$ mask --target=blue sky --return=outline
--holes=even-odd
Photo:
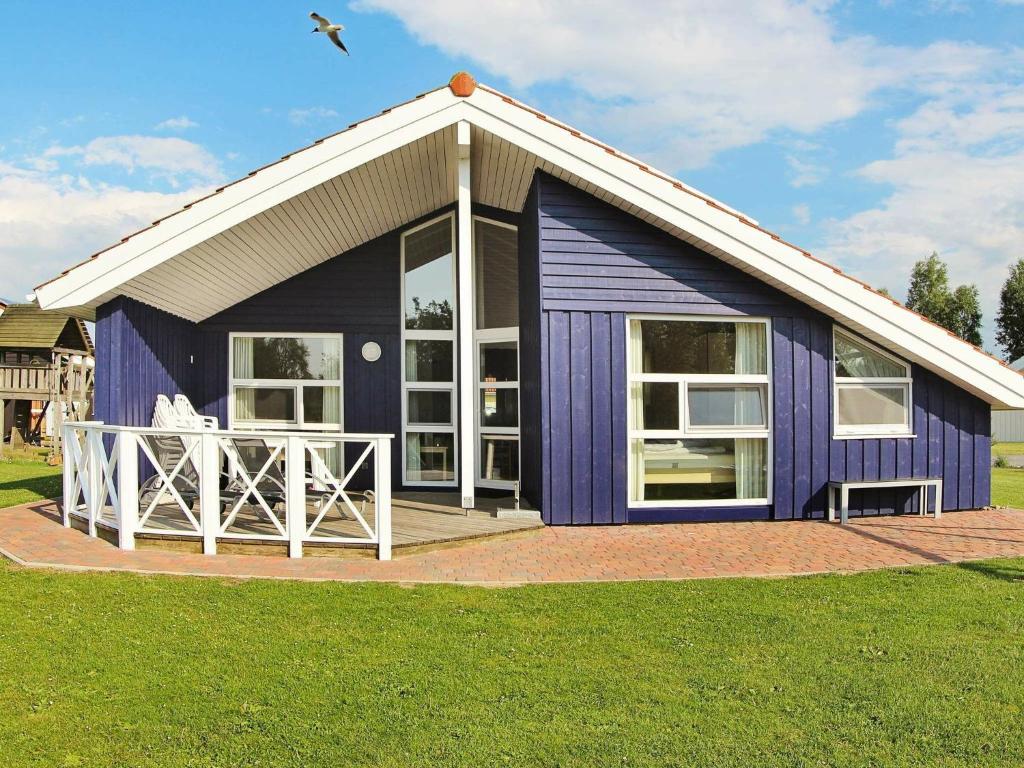
[[[1024,252],[1024,0],[866,0],[857,3],[825,0],[649,0],[642,5],[580,0],[481,3],[467,0],[364,0],[314,5],[284,0],[115,4],[98,0],[50,6],[46,17],[28,3],[8,4],[0,34],[0,179],[0,297],[19,299],[37,283],[209,188],[394,103],[443,83],[459,68],[656,165],[752,216],[774,231],[901,298],[911,264],[935,249],[949,261],[953,280],[977,282],[983,294],[986,339],[990,348],[998,289],[1009,263]],[[311,33],[310,9],[345,23],[350,59]],[[47,27],[55,16],[64,34],[56,37]]]

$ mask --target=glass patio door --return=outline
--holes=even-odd
[[[519,389],[518,328],[477,331],[477,395],[478,467],[477,482],[482,487],[510,489],[519,481],[520,438],[519,415]]]

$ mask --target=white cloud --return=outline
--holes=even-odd
[[[796,188],[820,184],[828,174],[828,168],[823,165],[801,159],[793,155],[787,155],[786,160],[790,170],[790,185]]]
[[[0,156],[0,295],[20,297],[37,285],[95,252],[206,194],[223,179],[220,164],[214,156],[199,145],[181,139],[140,136],[99,137],[79,146],[54,145],[41,154],[14,160]]]
[[[295,125],[305,125],[313,122],[330,119],[337,118],[340,114],[332,109],[319,106],[306,109],[291,109],[288,114],[288,118],[291,123]]]
[[[828,224],[825,255],[874,285],[889,287],[897,297],[903,295],[912,264],[935,250],[949,263],[951,280],[978,284],[985,321],[984,336],[991,342],[999,292],[1010,262],[1024,255],[1024,88],[999,85],[978,88],[976,93],[951,94],[927,103],[896,124],[900,135],[892,158],[870,163],[858,170],[858,176],[892,190],[879,205]]]
[[[809,224],[811,220],[811,213],[809,205],[804,203],[793,206],[792,211],[794,218],[800,225],[805,226]]]
[[[631,4],[626,14],[618,0],[563,0],[559,2],[500,2],[480,14],[476,0],[357,0],[356,10],[389,12],[400,18],[419,39],[457,57],[468,57],[522,89],[539,84],[567,84],[579,95],[573,105],[557,104],[558,111],[599,130],[606,139],[626,142],[634,152],[669,170],[704,165],[719,151],[760,142],[774,132],[810,133],[863,112],[883,88],[900,87],[918,89],[972,75],[991,64],[997,53],[969,44],[942,43],[918,49],[887,46],[868,36],[841,36],[829,15],[830,0],[762,0],[652,0]]]
[[[145,226],[210,191],[207,186],[192,187],[179,192],[165,193],[99,183],[79,175],[44,173],[0,163],[0,294],[19,299],[36,285],[57,275],[62,270],[84,259],[94,252]]]
[[[180,131],[198,127],[200,125],[185,115],[167,119],[157,124],[154,129],[160,131]]]
[[[218,180],[223,176],[219,161],[201,145],[180,138],[133,135],[97,137],[84,145],[66,147],[58,144],[50,147],[41,156],[29,160],[37,170],[48,172],[56,171],[60,158],[70,158],[83,167],[116,167],[130,174],[138,170],[148,171],[154,178],[165,180],[174,186],[200,181],[209,182]]]

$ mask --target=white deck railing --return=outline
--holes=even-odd
[[[136,534],[199,538],[205,554],[216,554],[218,541],[238,540],[287,542],[290,557],[302,557],[303,544],[376,545],[379,560],[391,560],[391,435],[262,431],[193,430],[113,426],[98,422],[68,422],[63,427],[63,523],[70,527],[73,517],[87,521],[89,535],[96,536],[100,527],[116,530],[120,549],[134,550]],[[240,450],[256,451],[258,455],[244,462]],[[351,487],[360,480],[363,487]]]

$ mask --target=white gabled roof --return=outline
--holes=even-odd
[[[998,408],[1024,408],[1024,375],[873,289],[759,227],[755,221],[622,153],[461,74],[449,86],[422,95],[273,163],[131,236],[35,289],[41,307],[86,314],[117,294],[126,294],[196,322],[333,256],[455,200],[454,125],[465,120],[473,126],[473,200],[519,211],[535,170],[542,169],[706,251],[832,317],[852,329],[969,390]]]

